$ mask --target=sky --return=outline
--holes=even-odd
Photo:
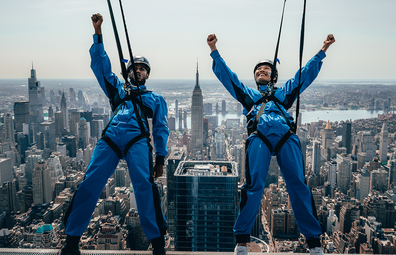
[[[278,35],[283,4],[283,0],[142,0],[138,1],[124,0],[123,6],[133,53],[147,57],[152,67],[151,79],[194,79],[198,60],[200,79],[216,79],[211,69],[212,62],[206,40],[208,34],[215,33],[218,39],[217,47],[221,55],[232,70],[242,79],[253,79],[253,66],[263,58],[273,59]],[[92,43],[93,28],[90,16],[95,13],[101,13],[104,18],[102,29],[105,48],[112,62],[113,71],[120,74],[120,66],[107,3],[105,0],[0,0],[0,79],[28,79],[33,63],[38,79],[94,79],[90,64],[89,49]],[[318,79],[396,80],[396,0],[307,0],[307,7],[303,64],[307,62],[320,49],[328,33],[334,34],[336,41],[328,50]],[[283,26],[278,57],[282,63],[278,67],[280,79],[289,79],[299,68],[299,43],[303,5],[303,0],[288,0],[286,4]],[[123,45],[124,58],[128,58],[128,54],[118,1],[112,0],[117,26]]]

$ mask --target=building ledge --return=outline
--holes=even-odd
[[[0,254],[3,255],[58,255],[59,250],[53,249],[21,249],[15,248],[11,249],[7,248],[0,248]],[[102,255],[106,254],[113,255],[150,255],[153,253],[150,251],[128,251],[106,250],[81,250],[81,255]],[[234,255],[234,252],[193,252],[171,251],[167,251],[167,255],[207,255],[211,254],[220,255]],[[292,253],[265,253],[268,255],[289,255]],[[259,255],[264,253],[257,253],[249,252],[249,255]],[[307,252],[303,254],[308,254]],[[341,253],[337,255],[342,255]]]

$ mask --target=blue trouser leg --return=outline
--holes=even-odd
[[[240,205],[238,217],[234,226],[234,231],[237,238],[237,243],[249,242],[249,237],[259,209],[265,184],[271,158],[271,154],[267,146],[257,137],[253,135],[249,140],[248,148],[247,149],[246,182],[242,188]]]
[[[132,146],[127,153],[126,158],[132,183],[135,193],[136,203],[141,225],[148,240],[150,240],[166,234],[166,221],[161,209],[160,200],[157,187],[152,176],[152,160],[151,151],[149,148],[145,139],[141,139]]]
[[[277,160],[286,183],[295,218],[300,231],[307,239],[316,237],[322,233],[320,224],[313,214],[311,195],[309,188],[304,182],[302,154],[297,135],[292,135],[284,144],[278,153]]]
[[[94,212],[96,205],[101,193],[105,186],[109,177],[112,175],[119,161],[119,159],[113,150],[100,138],[95,148],[83,182],[79,185],[72,203],[70,206],[72,206],[70,213],[67,219],[65,234],[72,236],[81,236],[86,229],[90,221],[93,212]]]

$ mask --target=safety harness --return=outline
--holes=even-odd
[[[151,91],[145,90],[140,90],[140,94],[135,90],[131,90],[131,92],[128,96],[127,94],[124,99],[121,99],[116,102],[114,100],[110,100],[110,103],[114,112],[112,117],[105,128],[102,133],[102,138],[117,155],[121,159],[125,156],[131,147],[138,141],[144,138],[146,138],[148,146],[152,150],[148,120],[147,114],[144,113],[147,111],[141,110],[145,108],[145,107],[141,101],[137,97],[141,95],[141,93],[146,93]],[[129,141],[125,147],[123,152],[119,149],[117,145],[107,136],[106,137],[106,132],[112,121],[117,114],[120,109],[124,106],[126,101],[130,101],[132,102],[141,134],[140,134]],[[147,131],[143,122],[143,117],[147,125]],[[114,102],[114,104],[111,103]]]
[[[284,104],[278,100],[274,95],[274,94],[277,89],[276,87],[272,87],[265,92],[261,92],[262,98],[253,104],[247,116],[247,127],[249,136],[255,135],[261,139],[267,146],[271,153],[274,152],[276,155],[290,136],[296,132],[296,127],[295,123],[290,121],[282,109],[281,109],[280,105]],[[261,132],[257,130],[257,126],[259,122],[259,120],[263,113],[266,105],[269,101],[272,101],[281,113],[283,118],[285,119],[286,123],[289,127],[289,129],[278,142],[274,149],[270,142]],[[260,105],[259,111],[254,115],[253,111],[255,105]]]

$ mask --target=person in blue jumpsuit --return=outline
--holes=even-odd
[[[113,109],[114,113],[102,139],[98,141],[87,169],[84,181],[80,184],[65,216],[65,232],[67,236],[66,243],[61,251],[62,255],[80,254],[78,246],[80,237],[87,227],[101,193],[108,179],[113,174],[120,159],[125,159],[128,165],[130,177],[134,188],[137,207],[141,224],[147,239],[152,241],[153,253],[160,255],[165,254],[164,247],[165,243],[164,238],[167,228],[166,220],[161,210],[160,199],[157,186],[154,182],[154,177],[160,177],[163,172],[164,159],[168,152],[166,147],[169,134],[167,119],[167,104],[161,95],[146,90],[145,81],[149,77],[150,65],[145,57],[134,57],[137,75],[142,93],[137,98],[137,109],[135,109],[131,100],[125,100],[124,83],[112,72],[110,60],[104,49],[101,30],[103,18],[100,14],[95,14],[91,17],[95,31],[93,38],[94,42],[90,49],[91,61],[91,67],[101,87],[108,98]],[[152,119],[152,132],[156,151],[155,166],[152,166],[152,152],[149,138],[147,118],[143,118],[144,114]],[[137,117],[140,116],[145,129],[143,134],[138,122]],[[130,79],[134,85],[133,74],[129,64]]]
[[[235,249],[235,254],[247,254],[246,243],[250,242],[250,234],[258,212],[266,180],[271,157],[275,155],[286,183],[291,203],[299,230],[306,238],[311,254],[322,254],[319,236],[322,232],[320,224],[315,216],[309,188],[304,182],[302,153],[298,137],[293,131],[295,131],[292,117],[287,112],[297,97],[300,72],[296,73],[295,77],[287,81],[283,87],[276,88],[272,86],[277,81],[277,70],[272,70],[273,64],[270,60],[262,60],[254,67],[254,77],[257,85],[257,89],[246,86],[239,80],[236,74],[232,72],[218,52],[216,45],[217,41],[216,35],[210,34],[207,39],[213,61],[212,70],[219,80],[232,96],[241,103],[248,121],[248,135],[246,150],[246,182],[242,188],[241,199],[239,207],[239,214],[234,227],[237,245]],[[334,36],[330,34],[325,40],[322,49],[302,68],[301,77],[302,86],[299,93],[304,91],[315,79],[320,71],[326,50],[335,41]],[[271,84],[271,71],[276,72],[273,84]]]

